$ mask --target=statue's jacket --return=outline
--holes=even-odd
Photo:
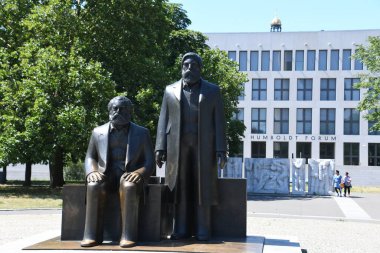
[[[198,175],[198,181],[196,185],[198,194],[198,200],[200,205],[214,205],[218,203],[217,188],[217,177],[218,173],[217,168],[216,151],[226,152],[225,122],[224,109],[219,86],[213,84],[201,79],[201,85],[199,99],[198,126],[198,166],[199,170]],[[165,181],[172,191],[175,187],[178,175],[180,151],[181,117],[181,104],[182,80],[180,80],[166,87],[163,98],[157,132],[156,146],[155,151],[161,150],[167,152],[166,170]]]
[[[131,122],[130,123],[128,134],[128,142],[126,152],[126,158],[124,170],[126,172],[131,172],[135,171],[139,173],[143,176],[144,182],[148,182],[149,178],[154,170],[154,157],[152,144],[148,129],[145,128]],[[95,128],[92,132],[85,160],[85,165],[86,175],[94,171],[98,171],[104,174],[107,169],[108,145],[110,123],[105,124]]]

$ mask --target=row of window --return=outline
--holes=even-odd
[[[282,71],[280,70],[289,71],[295,70],[296,71],[315,71],[316,67],[320,71],[324,71],[328,69],[328,53],[330,53],[329,62],[329,70],[351,70],[353,65],[353,70],[363,70],[363,63],[357,59],[352,60],[352,49],[346,49],[340,50],[338,49],[333,49],[329,50],[283,50],[285,51],[278,50],[268,51],[270,50],[254,51],[249,51],[249,62],[248,59],[248,51],[239,51],[239,71],[248,71],[248,61],[249,63],[249,71]],[[228,57],[232,60],[236,61],[237,57],[237,51],[228,51]]]
[[[343,165],[359,165],[360,157],[360,143],[343,143]],[[368,166],[380,166],[380,143],[368,143]],[[289,158],[289,142],[273,142],[273,158]],[[335,159],[335,143],[329,143],[319,143],[319,159]],[[266,142],[251,142],[251,158],[266,158]],[[311,142],[296,142],[296,158],[311,158]],[[292,156],[293,159],[293,153]]]
[[[320,101],[336,101],[336,94],[337,90],[335,78],[320,78]],[[297,81],[297,101],[311,101],[313,98],[313,79],[309,78],[298,78]],[[358,78],[344,78],[344,90],[341,91],[344,92],[344,101],[360,101],[360,89],[355,88],[355,84],[361,80]],[[290,88],[290,79],[274,79],[274,100],[289,100]],[[252,100],[259,100],[263,101],[267,100],[267,92],[268,88],[267,79],[252,79]],[[244,100],[244,95],[239,96],[239,100]]]
[[[322,135],[335,135],[336,115],[336,108],[321,108],[319,118],[319,133]],[[343,118],[344,122],[344,135],[360,135],[360,113],[357,109],[349,108],[344,108],[344,114]],[[313,117],[312,112],[312,108],[297,108],[296,117],[296,134],[312,134],[312,123]],[[267,108],[251,108],[251,133],[267,134]],[[273,127],[273,134],[289,134],[289,108],[274,108]],[[244,120],[244,108],[238,108],[238,112],[234,116],[234,118],[243,122]],[[375,122],[368,122],[368,135],[379,135],[380,131],[372,131],[371,128]]]

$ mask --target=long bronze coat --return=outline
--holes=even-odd
[[[128,134],[128,141],[126,153],[126,158],[124,172],[131,172],[135,171],[141,173],[146,183],[154,170],[154,159],[152,143],[150,138],[149,131],[145,128],[130,122]],[[108,151],[109,128],[110,122],[95,128],[92,133],[91,138],[89,143],[85,160],[85,165],[86,175],[94,171],[98,171],[104,173],[108,168]]]
[[[225,119],[223,105],[219,86],[201,79],[201,87],[199,99],[198,128],[198,144],[199,148],[198,153],[198,161],[199,175],[197,184],[199,196],[199,204],[206,205],[212,205],[217,204],[217,170],[216,151],[226,152]],[[181,105],[182,79],[166,87],[164,95],[158,125],[155,151],[161,150],[167,152],[166,171],[166,182],[172,191],[175,187],[178,175],[179,165],[181,122]]]

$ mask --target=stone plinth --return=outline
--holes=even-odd
[[[245,237],[246,233],[247,210],[246,183],[246,179],[218,179],[219,195],[219,205],[213,207],[212,220],[212,232],[214,237],[226,237],[230,238]],[[146,189],[146,196],[145,203],[141,203],[139,216],[145,219],[139,219],[139,241],[157,241],[168,236],[171,232],[173,213],[173,206],[170,202],[170,193],[166,185],[160,184],[149,184]],[[77,241],[82,240],[84,228],[85,214],[85,192],[86,190],[84,185],[66,185],[63,189],[63,200],[61,240],[66,240]],[[108,198],[105,211],[104,238],[105,241],[118,241],[120,237],[120,206],[117,193],[115,193]]]

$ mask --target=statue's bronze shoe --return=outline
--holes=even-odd
[[[91,247],[99,245],[99,243],[95,240],[87,239],[85,239],[81,241],[81,247]]]
[[[120,243],[120,247],[125,248],[127,248],[132,247],[136,245],[136,242],[128,240],[121,240]]]

